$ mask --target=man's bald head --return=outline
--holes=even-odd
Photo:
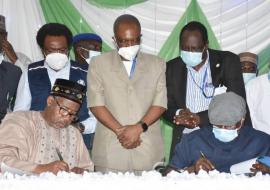
[[[141,26],[139,21],[135,16],[127,14],[125,14],[120,16],[115,20],[114,25],[114,34],[116,34],[118,30],[120,25],[122,24],[129,25],[136,25],[141,33]]]

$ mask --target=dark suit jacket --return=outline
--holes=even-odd
[[[241,96],[245,99],[245,88],[243,80],[240,62],[239,57],[231,52],[208,49],[209,53],[210,68],[211,70],[212,82],[215,87],[223,86],[227,86],[227,91],[232,91]],[[163,117],[174,125],[173,122],[173,118],[177,110],[186,108],[186,99],[187,77],[187,69],[185,64],[181,58],[178,57],[174,59],[167,62],[166,76],[167,90],[168,104],[168,108]],[[200,116],[201,123],[200,127],[204,126],[209,125],[208,112],[207,110],[197,114]],[[173,135],[173,141],[175,141],[176,136],[180,137],[184,128],[183,126],[173,127],[178,128],[177,133]],[[175,142],[173,142],[172,148],[173,150]],[[174,129],[174,134],[176,131]]]
[[[1,122],[1,121],[4,117],[6,113],[8,107],[11,102],[12,105],[12,101],[14,104],[14,99],[16,95],[16,92],[18,84],[21,74],[21,69],[13,64],[8,62],[2,61],[2,63],[0,65],[0,124]]]

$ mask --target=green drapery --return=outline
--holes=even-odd
[[[269,71],[270,59],[270,46],[269,44],[266,48],[261,51],[258,55],[258,61],[259,63],[258,62],[259,75],[266,73]]]
[[[147,1],[145,0],[86,0],[90,3],[96,6],[104,8],[116,8],[121,9],[126,8],[135,4],[137,4]]]
[[[206,29],[207,27],[209,43],[209,47],[215,49],[220,49],[220,47],[216,38],[208,22],[206,17],[203,12],[196,0],[192,0],[190,4],[187,8],[187,9],[181,18],[160,50],[159,55],[159,56],[163,58],[167,61],[179,55],[179,35],[181,30],[188,22],[193,21],[198,21],[205,25]]]
[[[49,0],[40,0],[40,4],[42,8],[43,12],[43,14],[47,23],[54,22],[65,24],[72,32],[74,36],[75,35],[79,33],[95,33],[93,30],[82,17],[78,11],[69,0],[53,0],[55,1]],[[104,52],[111,50],[111,49],[103,40],[103,44],[102,46],[103,52],[106,51]],[[74,57],[73,50],[71,53],[71,57]]]
[[[205,25],[208,31],[209,47],[215,49],[220,49],[219,43],[218,42],[208,22],[206,17],[202,11],[202,10],[196,0],[192,0],[190,4],[183,15],[162,47],[159,53],[159,56],[163,58],[167,61],[175,57],[179,56],[179,36],[180,32],[182,29],[186,24],[187,23],[191,21],[198,21]],[[161,128],[164,136],[165,150],[166,156],[164,161],[168,162],[172,137],[172,126],[168,122],[163,119],[161,122]]]

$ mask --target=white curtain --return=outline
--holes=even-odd
[[[270,0],[197,0],[206,16],[222,48],[237,53],[244,51],[249,51],[257,53],[270,44]],[[150,53],[157,54],[165,41],[176,24],[184,13],[186,8],[189,4],[191,0],[149,0],[143,3],[132,6],[127,9],[105,9],[96,7],[86,2],[86,0],[70,0],[80,13],[87,21],[90,26],[113,48],[114,44],[111,38],[113,35],[113,24],[115,19],[120,15],[124,13],[134,14],[140,20],[142,27],[143,38],[142,45],[143,50]],[[0,14],[6,16],[6,22],[8,34],[8,38],[16,51],[22,52],[28,56],[34,61],[41,59],[42,55],[36,43],[36,32],[45,22],[38,0],[0,0]]]
[[[12,45],[15,51],[24,53],[26,55],[33,61],[36,61],[42,59],[42,55],[38,46],[36,42],[36,35],[39,28],[45,23],[45,19],[43,18],[43,14],[39,4],[39,0],[0,0],[0,14],[6,16],[6,28],[8,32],[8,40]]]
[[[270,0],[198,0],[199,4],[206,16],[223,50],[228,50],[237,53],[245,51],[249,51],[257,53],[266,47],[270,42],[269,34],[270,34]],[[108,9],[98,8],[86,2],[86,0],[70,0],[94,30],[101,35],[106,42],[114,48],[111,38],[113,34],[112,30],[114,21],[120,14],[127,13],[135,15],[140,21],[142,26],[143,39],[142,46],[144,51],[156,54],[160,49],[174,27],[184,13],[185,9],[189,4],[191,0],[149,0],[146,2],[132,6],[125,10],[117,9]]]

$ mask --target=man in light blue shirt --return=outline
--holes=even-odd
[[[59,78],[71,80],[83,85],[87,85],[86,77],[88,68],[88,64],[82,65],[68,59],[69,53],[72,43],[72,32],[64,25],[56,23],[49,23],[41,27],[37,34],[37,42],[43,52],[45,59],[38,62],[33,63],[29,65],[27,70],[22,74],[17,91],[17,97],[15,103],[14,111],[31,110],[39,111],[44,109],[46,105],[46,100],[56,79]],[[80,127],[84,135],[85,134],[94,133],[96,125],[96,120],[87,109],[86,103],[86,99],[84,99],[82,106],[78,114],[79,122],[75,124]]]

